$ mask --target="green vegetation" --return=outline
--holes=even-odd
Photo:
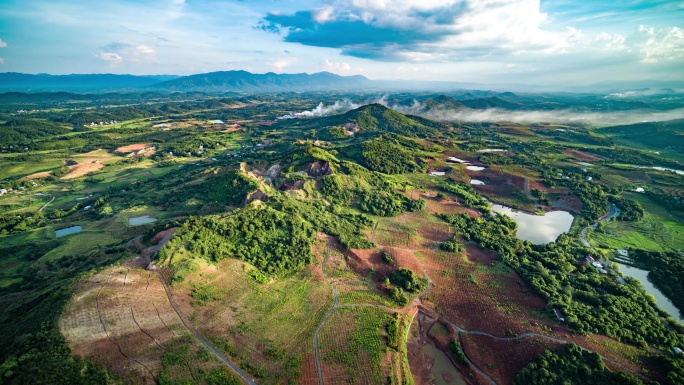
[[[619,217],[620,220],[635,222],[643,219],[644,215],[644,211],[641,205],[636,201],[618,196],[614,196],[609,199],[613,203],[621,210]]]
[[[454,183],[446,180],[441,187],[444,191],[451,193],[457,196],[459,202],[466,206],[476,208],[484,212],[489,212],[490,208],[489,202],[482,197],[472,186],[462,183]]]
[[[395,141],[384,138],[378,138],[376,139],[367,141],[362,144],[363,156],[366,166],[371,170],[389,174],[394,174],[414,172],[421,168],[415,163],[411,154]]]
[[[613,372],[606,368],[600,356],[596,353],[584,351],[577,345],[569,343],[557,352],[547,351],[520,371],[515,377],[513,383],[514,385],[539,384],[556,384],[560,385],[572,383],[594,384],[599,385],[607,384],[622,385],[638,385],[644,383],[639,379],[623,372]]]

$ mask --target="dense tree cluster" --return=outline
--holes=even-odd
[[[469,185],[462,183],[457,183],[449,181],[445,181],[440,187],[445,191],[451,193],[457,196],[458,201],[465,206],[477,208],[484,212],[489,212],[490,208],[489,202],[485,199],[473,188]]]
[[[231,170],[224,174],[209,178],[197,188],[197,194],[198,198],[211,202],[216,202],[236,206],[242,204],[248,194],[257,189],[259,183],[245,175],[239,170]]]
[[[394,271],[390,274],[389,281],[394,285],[401,288],[406,291],[411,292],[419,292],[425,289],[427,285],[427,278],[416,276],[413,271],[409,269],[402,268]]]
[[[379,138],[363,142],[362,147],[364,161],[367,167],[371,170],[389,174],[396,174],[413,172],[421,168],[413,159],[411,154],[395,141],[383,138]]]
[[[611,202],[620,209],[619,219],[625,221],[638,221],[642,219],[644,215],[644,211],[641,205],[636,201],[618,196],[611,196],[610,199]]]
[[[624,372],[613,372],[606,368],[601,358],[597,353],[586,351],[570,342],[557,351],[547,351],[517,373],[513,380],[514,385],[556,385],[576,384],[599,385],[639,385],[644,384],[640,379]]]

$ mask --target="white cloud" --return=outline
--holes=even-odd
[[[110,64],[110,67],[115,67],[125,62],[135,64],[146,64],[158,62],[156,55],[156,51],[152,48],[146,45],[141,44],[113,43],[104,47],[104,50],[97,55],[96,56]]]
[[[679,59],[684,58],[684,29],[676,27],[664,28],[659,29],[649,28],[639,25],[633,37],[635,44],[635,48],[638,48],[641,61],[645,63],[654,63]]]
[[[291,57],[280,57],[282,58],[277,58],[270,61],[269,65],[272,70],[277,73],[281,73],[287,67],[297,62],[299,58]]]
[[[323,70],[329,72],[344,75],[357,74],[363,71],[360,69],[354,69],[349,63],[343,62],[333,62],[326,58],[325,57],[321,63]]]
[[[7,43],[1,39],[0,40],[0,48],[5,48],[7,47]]]

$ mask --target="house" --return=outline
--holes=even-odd
[[[680,355],[683,353],[681,349],[677,347],[673,347],[673,350],[675,354]]]
[[[607,274],[607,271],[602,268],[598,268],[597,270],[598,270],[600,274]]]
[[[595,261],[593,257],[590,255],[589,254],[586,258],[589,262],[593,262]]]
[[[0,196],[1,196],[7,193],[8,191],[9,190],[2,188],[4,189],[0,189]]]
[[[586,179],[587,181],[591,181],[593,178],[591,176],[587,176]]]

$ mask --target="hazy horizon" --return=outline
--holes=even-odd
[[[85,0],[67,0],[56,3],[46,0],[8,0],[0,12],[0,72],[65,74],[104,73],[141,75],[162,74],[184,75],[229,70],[243,70],[255,73],[312,73],[326,71],[342,75],[364,75],[370,79],[461,82],[489,84],[533,84],[543,86],[587,85],[605,81],[684,81],[684,30],[681,15],[684,5],[666,1],[637,1],[622,5],[604,1],[585,3],[564,1],[506,0],[502,1],[446,0],[375,0],[281,1],[269,0],[241,1],[182,0],[114,1],[95,7]]]

